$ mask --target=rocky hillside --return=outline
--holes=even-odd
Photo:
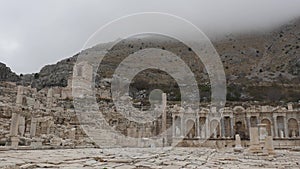
[[[10,68],[5,65],[5,64],[0,62],[0,81],[7,81],[16,82],[20,80],[20,77],[13,72],[12,72]]]
[[[74,56],[63,60],[58,62],[58,63],[50,65],[47,65],[42,68],[39,73],[27,74],[21,76],[20,79],[22,80],[18,81],[18,85],[19,84],[27,86],[31,86],[40,90],[46,87],[51,87],[58,86],[63,87],[67,86],[68,77],[72,76],[73,68],[74,65],[76,61],[77,55]]]
[[[271,31],[263,33],[250,34],[228,35],[224,38],[215,40],[212,42],[221,57],[225,71],[227,80],[228,92],[227,99],[234,101],[254,100],[263,101],[298,101],[300,97],[300,51],[299,47],[300,39],[300,18],[299,18]],[[201,95],[206,98],[210,96],[210,91],[208,77],[203,65],[200,60],[195,60],[195,53],[181,43],[173,39],[163,38],[139,38],[133,39],[123,40],[112,49],[103,60],[98,71],[99,75],[98,80],[105,77],[110,77],[121,60],[130,54],[141,49],[153,47],[167,50],[178,54],[190,67],[195,74],[201,90]],[[73,66],[78,54],[70,58],[63,60],[53,65],[46,65],[39,73],[28,75],[24,75],[20,83],[41,89],[45,87],[54,86],[66,86],[68,77],[72,76]],[[173,96],[179,98],[176,82],[167,74],[163,72],[155,70],[147,70],[139,74],[133,81],[132,90],[136,92],[145,89],[150,85],[153,89],[158,87],[171,90],[176,90]],[[1,80],[14,81],[19,81],[18,77],[12,73],[3,73],[1,65]],[[96,47],[81,52],[88,53],[92,50],[97,50]],[[10,72],[9,68],[5,70]]]
[[[31,77],[33,76],[31,84],[31,86],[36,88],[39,90],[45,87],[56,86],[60,86],[64,87],[67,86],[68,78],[69,77],[72,75],[74,63],[76,62],[76,54],[75,56],[61,61],[56,64],[52,65],[48,65],[42,68],[40,72],[32,75]]]
[[[299,84],[300,80],[300,19],[297,19],[268,33],[252,35],[229,36],[225,39],[214,43],[221,56],[226,72],[228,83],[228,98],[235,100],[242,100],[275,101],[297,101],[300,97],[300,88]]]

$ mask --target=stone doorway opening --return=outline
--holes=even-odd
[[[245,123],[244,125],[241,121],[237,121],[235,124],[235,134],[239,134],[240,138],[243,140],[247,139],[246,136],[246,132]]]
[[[299,135],[299,127],[296,119],[292,118],[291,117],[288,121],[288,136],[292,138],[298,137]]]
[[[187,137],[190,138],[195,138],[196,136],[196,131],[195,122],[194,121],[190,119],[190,120],[187,121],[186,125]]]
[[[266,124],[266,128],[268,135],[268,136],[272,136],[271,124],[270,120],[266,119],[264,119],[260,122],[263,124]]]
[[[284,125],[284,117],[282,116],[278,116],[277,119],[277,127],[276,132],[279,134],[280,138],[284,138],[286,133],[285,134]]]

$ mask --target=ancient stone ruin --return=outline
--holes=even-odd
[[[249,147],[250,152],[259,153],[265,151],[272,153],[274,148],[288,148],[300,145],[300,132],[299,128],[300,124],[299,109],[295,109],[291,102],[285,107],[259,106],[249,106],[245,107],[241,106],[227,107],[220,109],[208,106],[197,110],[190,108],[183,108],[176,104],[167,104],[166,94],[161,95],[163,99],[162,114],[157,120],[152,123],[140,124],[126,120],[121,115],[117,114],[112,102],[109,89],[104,87],[98,90],[99,102],[103,114],[109,126],[124,136],[141,139],[136,143],[127,146],[149,147],[154,146],[167,146],[220,147],[236,147],[236,149],[240,149]],[[39,91],[30,87],[18,86],[13,83],[1,83],[2,96],[3,100],[0,105],[1,115],[1,129],[0,136],[2,148],[13,149],[18,149],[27,148],[31,149],[69,147],[93,147],[102,146],[94,143],[86,134],[82,128],[74,109],[72,93],[71,80],[68,87],[58,87],[46,88]],[[157,136],[164,131],[163,139],[159,140],[155,143],[147,143],[147,138]],[[113,139],[108,137],[109,145],[113,147],[114,143]],[[119,140],[119,142],[127,142],[124,140]]]

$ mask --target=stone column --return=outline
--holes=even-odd
[[[24,116],[20,116],[19,121],[19,125],[18,129],[21,137],[23,137],[25,132],[25,117]]]
[[[18,132],[19,122],[20,115],[17,113],[12,113],[11,123],[10,128],[10,136],[14,136],[14,137],[18,136]]]
[[[200,131],[199,126],[200,128],[199,121],[199,117],[197,114],[196,119],[196,125],[195,123],[196,131],[196,135],[197,133],[196,138],[200,138]]]
[[[210,136],[210,132],[209,125],[210,127],[208,117],[207,115],[205,122],[205,137],[208,139]]]
[[[162,132],[165,133],[164,136],[165,134],[164,138],[166,135],[165,131],[166,133],[166,117],[167,119],[166,114],[166,106],[167,102],[166,93],[163,93],[162,96]]]
[[[270,155],[275,155],[276,154],[274,150],[273,140],[272,136],[267,136],[265,140],[265,144],[264,149],[263,148],[264,153],[268,153]]]
[[[274,129],[272,121],[271,121],[270,125],[271,131],[271,133],[270,133],[273,139],[274,135]]]
[[[284,132],[285,138],[286,138],[290,137],[288,135],[288,131],[287,118],[285,114],[283,118],[284,120]]]
[[[297,137],[300,137],[300,122],[298,123],[299,129],[298,128],[299,131],[299,136]]]
[[[248,150],[250,151],[248,152],[255,153],[261,153],[262,151],[259,140],[258,127],[251,127],[250,130],[250,146]]]
[[[37,120],[36,118],[32,118],[31,121],[30,132],[30,136],[31,138],[35,137],[36,134]]]
[[[21,116],[17,113],[12,113],[12,116],[10,128],[10,137],[11,147],[16,148],[18,147],[19,140],[18,135],[19,120],[19,116]]]
[[[175,133],[176,129],[176,121],[175,123],[176,116],[172,116],[172,137],[175,138],[176,136],[176,131]]]
[[[221,117],[221,125],[220,123],[221,131],[221,138],[225,138],[225,130],[224,117]]]
[[[277,138],[278,138],[278,131],[277,120],[277,116],[273,114],[274,128],[274,137]]]
[[[235,135],[234,128],[234,121],[233,116],[230,117],[231,129],[231,138],[234,138],[234,133]]]
[[[184,136],[185,138],[185,134],[184,123],[184,117],[182,113],[181,118],[181,133],[180,131],[182,139]]]
[[[23,103],[23,99],[24,87],[22,86],[18,86],[18,90],[17,94],[16,103],[18,105],[22,105]]]
[[[248,116],[247,114],[247,120],[246,118],[247,122],[248,132],[250,136],[251,121],[250,123],[250,120],[251,116]]]

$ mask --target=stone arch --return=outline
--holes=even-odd
[[[209,135],[213,138],[219,138],[220,136],[220,122],[217,120],[215,119],[211,121],[210,124],[210,131],[211,135]]]
[[[290,118],[288,121],[288,136],[291,137],[298,137],[299,135],[299,128],[297,120],[293,118]]]
[[[262,120],[261,121],[262,124],[266,124],[266,128],[268,135],[268,136],[272,136],[271,122],[269,119],[266,118]]]
[[[190,138],[195,138],[196,136],[196,125],[194,120],[190,119],[189,118],[186,122],[186,129],[187,137]]]
[[[233,108],[234,112],[239,112],[237,113],[245,112],[245,108],[241,106],[236,106]]]

